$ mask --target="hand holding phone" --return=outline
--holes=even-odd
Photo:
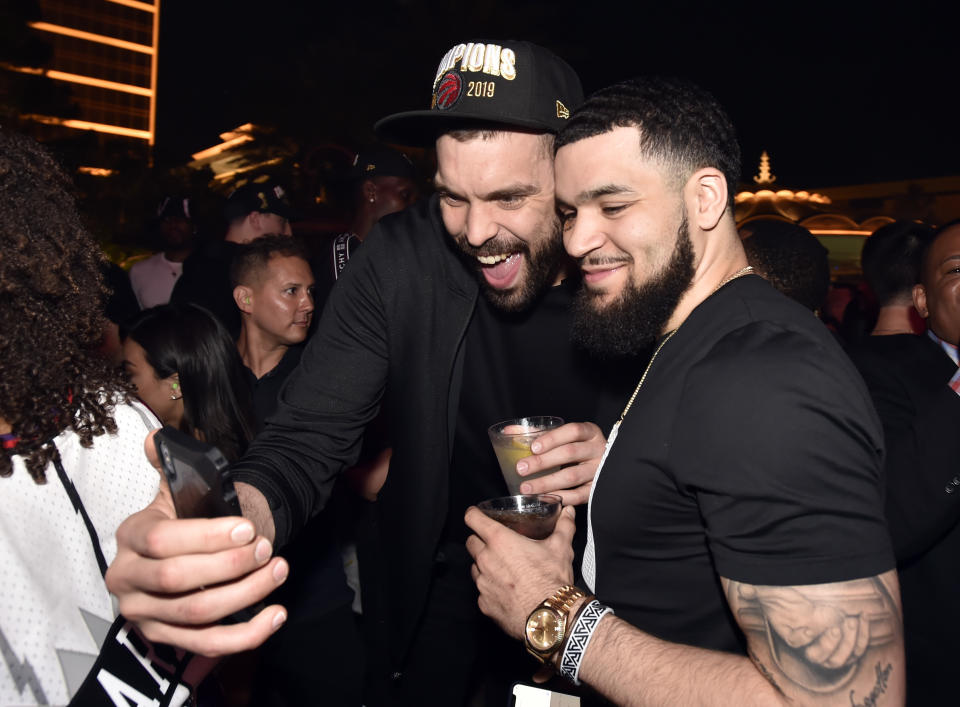
[[[222,453],[214,446],[200,441],[170,426],[165,426],[154,435],[154,440],[162,468],[170,489],[178,518],[207,518],[242,515],[235,489],[227,469],[228,463]],[[265,607],[264,603],[260,602],[255,605],[226,617],[222,621],[226,623],[241,623],[249,620]]]

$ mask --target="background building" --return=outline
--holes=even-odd
[[[20,126],[46,142],[69,140],[82,134],[91,145],[83,153],[95,164],[83,165],[86,169],[105,169],[116,154],[150,160],[155,137],[159,19],[159,0],[41,0],[24,10],[25,35],[16,37],[23,51],[4,51],[2,68],[26,81],[31,76],[54,82],[64,89],[57,94],[60,101],[35,101],[38,84],[26,85],[18,102]]]

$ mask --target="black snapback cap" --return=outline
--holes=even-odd
[[[292,221],[297,220],[298,215],[291,206],[290,202],[283,187],[272,181],[261,183],[250,183],[237,188],[228,196],[224,211],[225,218],[229,221],[237,218],[241,218],[252,212],[273,213]]]
[[[430,109],[405,112],[386,117],[375,123],[375,130],[380,138],[393,143],[415,146],[430,146],[439,134],[457,122],[479,122],[556,133],[584,99],[579,77],[568,64],[547,49],[525,41],[477,41],[456,45],[443,56],[434,79]]]
[[[417,179],[416,169],[408,156],[401,152],[385,147],[376,147],[360,151],[355,157],[351,170],[351,177],[358,179],[365,179],[377,176],[390,176],[401,177],[413,180]]]

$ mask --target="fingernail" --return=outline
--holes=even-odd
[[[244,522],[238,525],[231,531],[231,539],[238,544],[245,544],[253,540],[254,536],[254,530],[252,524]]]
[[[255,550],[255,558],[257,562],[262,563],[269,559],[272,553],[272,547],[269,541],[263,538],[261,541],[257,543]]]
[[[527,462],[521,461],[517,463],[517,469],[518,473],[523,473],[527,471],[528,467],[528,466]]]
[[[531,444],[531,451],[535,453],[539,453],[542,449],[542,445],[543,444],[538,441],[536,441]]]
[[[530,484],[528,483],[523,483],[525,484],[521,484],[520,489],[523,494],[528,494],[532,492],[532,488]]]
[[[289,568],[286,562],[279,562],[275,567],[273,571],[273,577],[276,582],[280,583],[284,581],[288,577]]]
[[[277,630],[285,622],[287,617],[285,612],[281,611],[274,617],[272,626],[273,630]]]

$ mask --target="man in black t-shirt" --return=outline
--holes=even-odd
[[[239,247],[232,259],[230,274],[233,301],[240,315],[241,325],[237,346],[250,380],[254,396],[255,415],[258,432],[263,429],[266,419],[276,409],[278,394],[287,377],[299,360],[314,313],[313,287],[314,281],[305,250],[298,241],[283,235],[266,235]]]
[[[476,534],[468,539],[482,609],[539,658],[571,679],[581,679],[616,703],[688,705],[706,703],[898,704],[904,697],[903,633],[892,547],[883,516],[882,433],[864,386],[832,337],[814,316],[752,275],[735,228],[731,187],[737,183],[739,151],[730,121],[710,94],[680,80],[636,79],[597,92],[576,112],[557,137],[557,198],[567,252],[580,260],[585,285],[575,308],[575,332],[591,349],[623,355],[656,340],[655,351],[610,437],[588,504],[589,533],[582,571],[593,598],[574,587],[569,547],[573,513],[566,509],[552,537],[531,542],[470,508],[465,519]]]
[[[353,185],[353,214],[348,231],[324,239],[316,260],[317,268],[316,301],[321,309],[330,291],[353,255],[376,223],[386,216],[401,211],[414,203],[418,197],[418,187],[416,169],[406,154],[383,146],[360,151],[355,156],[350,175]]]

